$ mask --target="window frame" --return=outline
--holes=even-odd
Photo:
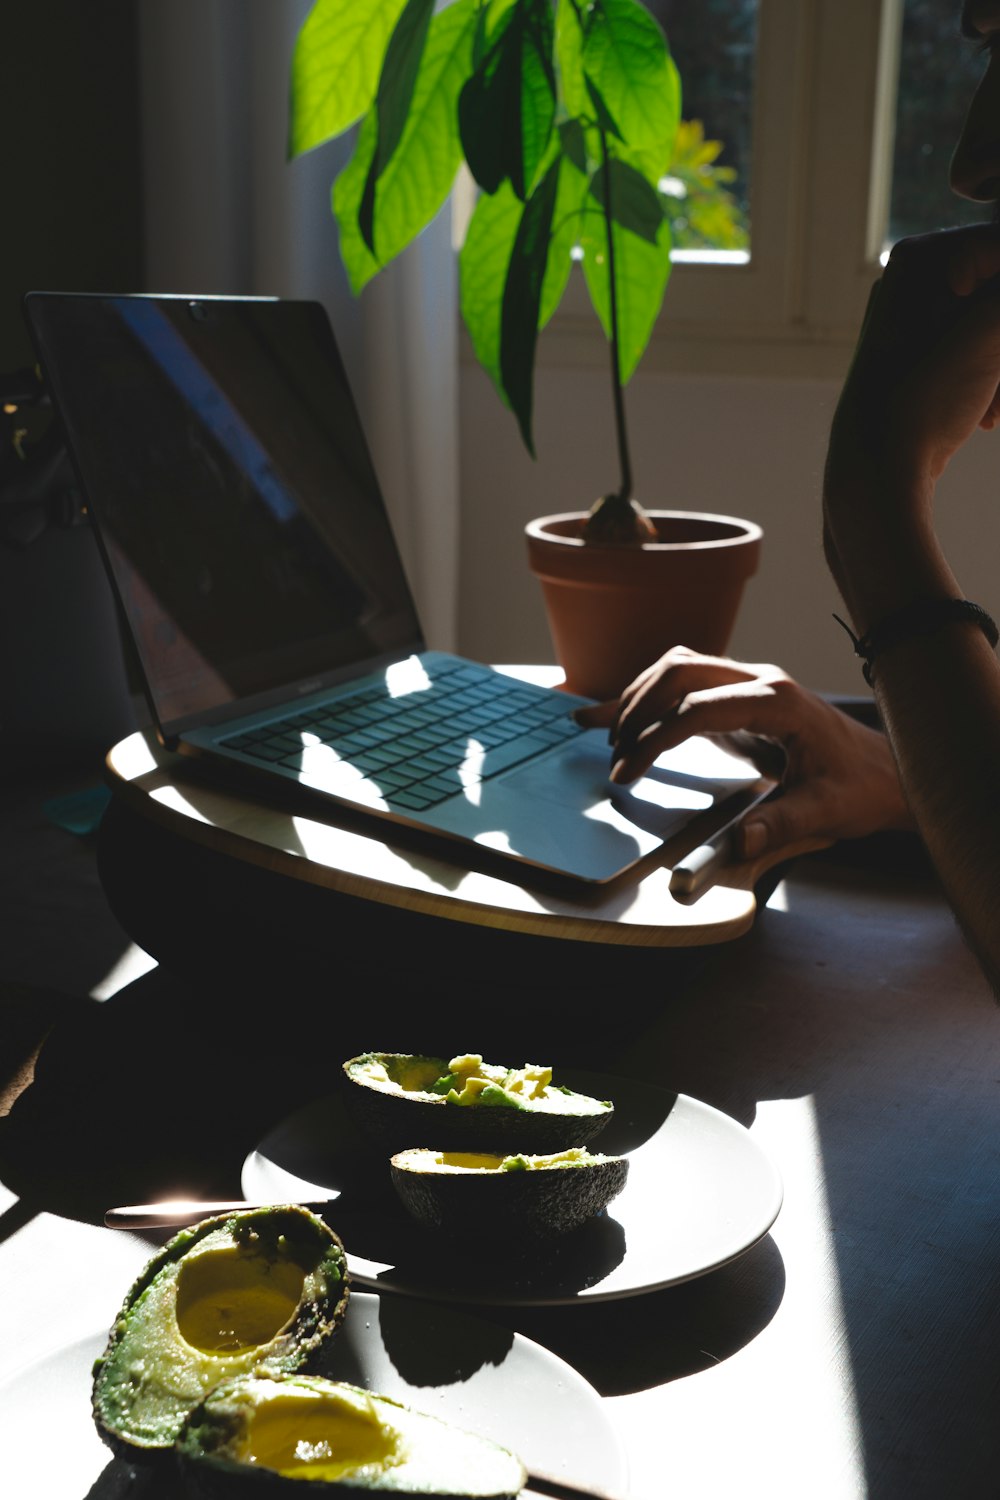
[[[872,283],[877,277],[888,199],[903,0],[759,0],[756,72],[754,93],[751,257],[744,265],[675,263],[662,311],[640,369],[661,372],[839,378],[845,373]],[[539,343],[538,358],[542,367],[604,367],[608,355],[581,277],[573,276],[561,306]]]

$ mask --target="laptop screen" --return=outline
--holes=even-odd
[[[320,304],[272,299],[191,298],[34,293],[25,298],[28,321],[140,658],[156,719],[164,730],[219,717],[227,706],[333,682],[370,663],[423,649],[418,621],[330,324]]]

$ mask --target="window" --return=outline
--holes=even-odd
[[[674,260],[743,263],[749,258],[753,116],[758,0],[650,0],[647,6],[663,26],[683,81],[682,125],[671,179],[676,191],[670,194]]]
[[[960,222],[964,209],[948,192],[948,161],[982,60],[960,35],[958,0],[647,0],[666,29],[683,80],[685,119],[702,119],[707,138],[724,142],[717,162],[736,169],[731,191],[744,206],[750,241],[741,255],[678,254],[659,325],[642,368],[691,372],[843,377],[881,254],[894,237],[939,223]],[[572,286],[539,351],[546,362],[604,363],[583,285]]]
[[[968,42],[956,44],[957,22],[956,6],[945,0],[904,0],[899,33],[899,63],[896,71],[895,108],[890,191],[884,247],[887,251],[898,238],[932,229],[946,223],[979,222],[983,217],[983,206],[957,199],[948,189],[948,169],[952,150],[961,130],[968,104],[985,63],[977,48]]]

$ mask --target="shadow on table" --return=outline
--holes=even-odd
[[[302,1028],[284,1017],[280,1003],[262,1014],[259,999],[238,988],[224,996],[175,983],[162,969],[153,970],[102,1004],[92,1002],[58,1021],[44,1042],[35,1065],[34,1079],[0,1121],[0,1180],[32,1207],[99,1224],[107,1207],[172,1197],[239,1198],[243,1158],[269,1127],[301,1099],[302,1091],[318,1092],[332,1067],[327,1050],[307,1041]]]
[[[516,1330],[544,1345],[575,1367],[604,1396],[618,1396],[648,1389],[717,1365],[753,1340],[771,1320],[779,1308],[785,1288],[785,1267],[774,1240],[769,1235],[740,1259],[709,1274],[671,1288],[634,1297],[579,1306],[518,1309],[511,1314]],[[497,1311],[491,1308],[486,1315],[496,1318]]]
[[[1000,1461],[1000,1433],[994,1408],[1000,1373],[1000,1244],[997,1215],[996,1079],[1000,1076],[1000,1028],[991,998],[914,836],[888,835],[841,845],[801,862],[749,935],[714,952],[704,970],[647,1031],[609,1057],[608,1067],[649,1079],[660,1068],[674,1085],[750,1125],[767,1106],[771,1132],[788,1102],[790,1162],[804,1149],[819,1160],[816,1274],[831,1278],[838,1337],[835,1350],[843,1395],[841,1450],[863,1465],[858,1492],[909,1500],[993,1494]],[[587,1370],[587,1343],[571,1328],[566,1346]],[[540,1326],[539,1336],[559,1341],[559,1329]],[[708,1287],[690,1287],[695,1304]],[[783,1245],[781,1218],[774,1233]]]
[[[685,1091],[751,1126],[762,1101],[807,1100],[822,1155],[851,1389],[871,1493],[928,1495],[960,1452],[966,1480],[937,1493],[970,1494],[995,1470],[1000,1432],[990,1411],[1000,1360],[1000,1303],[997,1297],[995,1081],[1000,1060],[996,1013],[912,839],[883,840],[877,849],[848,846],[800,863],[783,896],[744,939],[702,955],[679,986],[649,964],[641,991],[624,975],[611,993],[616,1024],[591,1035],[570,1019],[566,1028],[576,1064],[616,1072]],[[98,1223],[107,1205],[171,1194],[237,1196],[243,1157],[284,1113],[328,1085],[344,1011],[371,1024],[373,996],[344,991],[335,978],[314,999],[310,1031],[278,1014],[259,1020],[245,992],[196,994],[181,1004],[167,980],[147,976],[94,1014],[56,1027],[42,1050],[35,1081],[0,1124],[0,1180],[38,1205]],[[692,1283],[613,1303],[501,1313],[498,1318],[554,1349],[611,1396],[706,1369],[742,1348],[771,1322],[784,1294],[784,1268],[774,1241],[767,1238],[739,1261]],[[598,986],[589,973],[555,985],[569,1017],[585,1013]],[[254,1027],[265,1045],[247,1045]]]
[[[102,1003],[83,1001],[56,1019],[34,1063],[34,1078],[0,1120],[0,1181],[33,1207],[100,1224],[108,1207],[174,1197],[241,1198],[240,1174],[245,1157],[277,1123],[311,1099],[331,1095],[340,1080],[340,1061],[375,1042],[380,1046],[453,1055],[455,1039],[479,1047],[487,1010],[495,1033],[504,1015],[506,984],[496,991],[485,978],[476,984],[476,1015],[446,1024],[437,1001],[441,983],[419,969],[386,991],[373,981],[365,993],[336,972],[304,993],[284,988],[270,976],[258,987],[244,974],[229,983],[181,983],[160,965]],[[554,1057],[568,1070],[601,1064],[607,1033],[567,1019],[566,982],[540,974],[521,991],[523,1004],[535,1007],[537,1028],[506,1020],[508,1054],[515,1025],[517,1061]],[[580,1009],[587,1011],[601,992],[589,976],[577,986]],[[645,990],[635,1002],[638,1014],[663,1003],[658,993]],[[547,1010],[551,1028],[565,1032],[563,1041],[539,1035]]]

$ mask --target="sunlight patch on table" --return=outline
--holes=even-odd
[[[784,1202],[772,1232],[787,1279],[780,1302],[765,1329],[731,1354],[706,1347],[704,1355],[719,1362],[671,1383],[669,1404],[664,1404],[662,1388],[610,1401],[629,1452],[644,1457],[634,1465],[633,1490],[638,1495],[740,1496],[742,1500],[772,1500],[773,1495],[800,1494],[812,1500],[863,1500],[867,1495],[862,1436],[856,1405],[847,1328],[844,1318],[817,1120],[812,1096],[759,1103],[751,1134],[779,1169],[784,1182]],[[705,1448],[706,1412],[721,1413],[720,1442]],[[650,1444],[649,1431],[654,1424],[662,1433],[662,1444]]]
[[[133,982],[157,967],[157,961],[135,944],[130,944],[107,973],[89,992],[89,998],[99,1001],[106,1001]]]
[[[766,910],[785,913],[789,911],[787,886],[784,881],[780,881],[766,902]]]
[[[292,837],[284,845],[286,852],[364,880],[376,880],[403,890],[460,897],[464,900],[530,913],[545,913],[546,906],[530,889],[513,887],[494,876],[475,871],[465,871],[456,882],[455,867],[428,855],[402,852],[390,844],[331,825],[296,816],[291,819]],[[386,838],[392,837],[392,826],[386,825]]]
[[[204,813],[186,796],[176,786],[164,786],[149,792],[150,799],[173,811],[203,823],[210,823],[214,820]]]

